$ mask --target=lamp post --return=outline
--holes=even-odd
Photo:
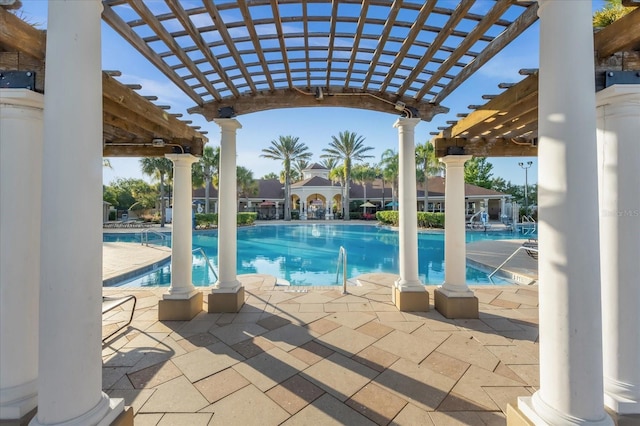
[[[528,161],[526,164],[522,162],[518,162],[519,166],[525,170],[525,186],[524,190],[525,200],[525,214],[528,214],[528,170],[532,165],[532,161]]]

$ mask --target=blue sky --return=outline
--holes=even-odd
[[[261,150],[269,146],[270,142],[282,135],[296,136],[310,147],[314,161],[319,161],[322,150],[338,132],[348,130],[364,136],[366,144],[374,147],[372,163],[378,162],[383,151],[390,148],[396,150],[398,142],[397,130],[392,127],[398,116],[390,114],[353,109],[323,107],[274,110],[244,115],[237,117],[242,126],[237,135],[237,164],[249,168],[257,179],[270,172],[280,173],[281,163],[260,157]],[[481,95],[501,93],[498,84],[520,81],[523,77],[517,73],[521,68],[538,68],[538,24],[536,23],[519,37],[516,41],[502,51],[445,99],[442,105],[451,109],[449,113],[437,115],[431,122],[421,122],[416,128],[416,143],[422,143],[431,138],[429,134],[440,126],[445,126],[447,120],[456,120],[456,114],[470,112],[467,105],[487,103]],[[157,104],[171,105],[170,113],[184,113],[183,119],[191,120],[204,131],[208,131],[209,145],[219,145],[220,131],[216,123],[208,122],[200,115],[188,115],[186,111],[194,103],[107,25],[102,23],[103,70],[120,70],[123,75],[117,79],[124,84],[142,84],[139,94],[158,96]],[[533,161],[533,166],[528,171],[529,184],[537,183],[537,159],[533,157],[513,157],[509,158],[488,158],[494,166],[494,177],[499,176],[515,184],[524,184],[525,178],[524,170],[518,166],[519,162]],[[118,177],[132,177],[148,179],[140,173],[139,159],[127,158],[111,158],[112,170],[104,168],[103,181],[106,185]],[[47,0],[23,0],[22,13],[28,21],[46,27],[47,15]],[[593,4],[594,10],[601,8],[605,1],[595,0]]]

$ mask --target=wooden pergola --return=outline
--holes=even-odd
[[[103,20],[111,26],[195,103],[189,112],[201,114],[208,120],[279,108],[337,106],[401,114],[429,121],[437,114],[450,111],[443,104],[454,90],[537,20],[537,2],[506,0],[491,2],[468,0],[456,2],[452,10],[435,1],[358,1],[256,0],[249,2],[189,2],[189,8],[177,1],[146,3],[140,0],[104,0]],[[487,104],[469,106],[474,110],[441,131],[434,140],[438,156],[461,152],[478,156],[536,156],[538,70],[521,70],[526,77],[518,83],[499,85],[504,91],[498,95],[486,95]],[[140,87],[122,85],[114,78],[118,72],[103,72],[104,103],[104,156],[156,156],[175,151],[200,155],[207,137],[164,107],[153,104],[154,97],[142,97],[134,91]],[[45,35],[0,8],[0,69],[36,71],[36,90],[43,91]],[[640,70],[640,9],[595,35],[596,54],[601,68],[597,72]]]
[[[139,95],[136,91],[140,86],[123,85],[114,78],[120,74],[115,71],[103,71],[102,77],[103,93],[103,157],[141,157],[162,156],[168,153],[177,153],[188,152],[198,156],[202,155],[203,147],[207,140],[204,132],[199,132],[197,128],[189,126],[189,122],[179,120],[177,116],[168,112],[168,106],[158,106],[151,102],[156,99]],[[44,81],[46,33],[36,29],[0,7],[0,70],[6,75],[8,70],[35,74],[33,91],[45,92]],[[11,87],[6,83],[1,87]]]
[[[483,105],[472,105],[468,107],[474,111],[469,114],[458,114],[462,118],[440,132],[435,132],[434,143],[437,157],[441,157],[458,148],[464,148],[465,153],[480,157],[497,156],[537,156],[538,102],[538,70],[521,70],[521,74],[528,76],[515,85],[501,84],[500,88],[508,89],[497,96],[485,95],[489,101]],[[640,82],[640,8],[600,31],[594,33],[594,43],[596,63],[595,77],[597,90],[620,81],[613,79],[609,82],[609,77],[615,74],[632,80],[635,71],[636,83]]]

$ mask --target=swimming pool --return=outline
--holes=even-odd
[[[384,272],[398,274],[398,231],[374,225],[316,224],[294,224],[290,225],[264,225],[238,228],[237,239],[237,274],[257,273],[267,274],[287,280],[293,285],[335,285],[339,246],[345,247],[348,255],[348,277],[353,278],[365,273]],[[427,231],[418,233],[419,269],[420,280],[427,285],[440,285],[444,280],[444,233],[436,231]],[[170,285],[170,265],[168,264],[146,275],[118,285],[140,287]],[[202,248],[217,269],[217,231],[195,231],[193,235],[193,248]],[[207,286],[216,281],[201,254],[194,253],[193,283],[197,286]],[[488,233],[466,232],[467,242],[490,239],[523,238],[518,234],[492,232]],[[487,277],[487,273],[467,266],[466,276],[468,284],[492,284]],[[105,234],[104,241],[140,242],[140,234]]]

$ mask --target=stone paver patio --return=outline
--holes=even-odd
[[[246,303],[238,314],[209,314],[204,311],[190,321],[157,321],[157,303],[165,289],[129,289],[105,288],[104,295],[135,294],[139,300],[133,324],[105,344],[103,350],[103,389],[113,397],[121,397],[134,409],[136,425],[339,425],[505,425],[506,404],[533,393],[538,385],[538,331],[537,286],[487,286],[474,288],[480,303],[480,320],[447,320],[432,308],[427,313],[401,313],[390,303],[390,286],[396,276],[388,274],[370,274],[359,277],[360,286],[349,287],[350,295],[342,295],[340,289],[276,287],[274,277],[263,275],[240,275],[246,291]],[[112,312],[104,320],[105,331],[127,316],[125,312]]]

